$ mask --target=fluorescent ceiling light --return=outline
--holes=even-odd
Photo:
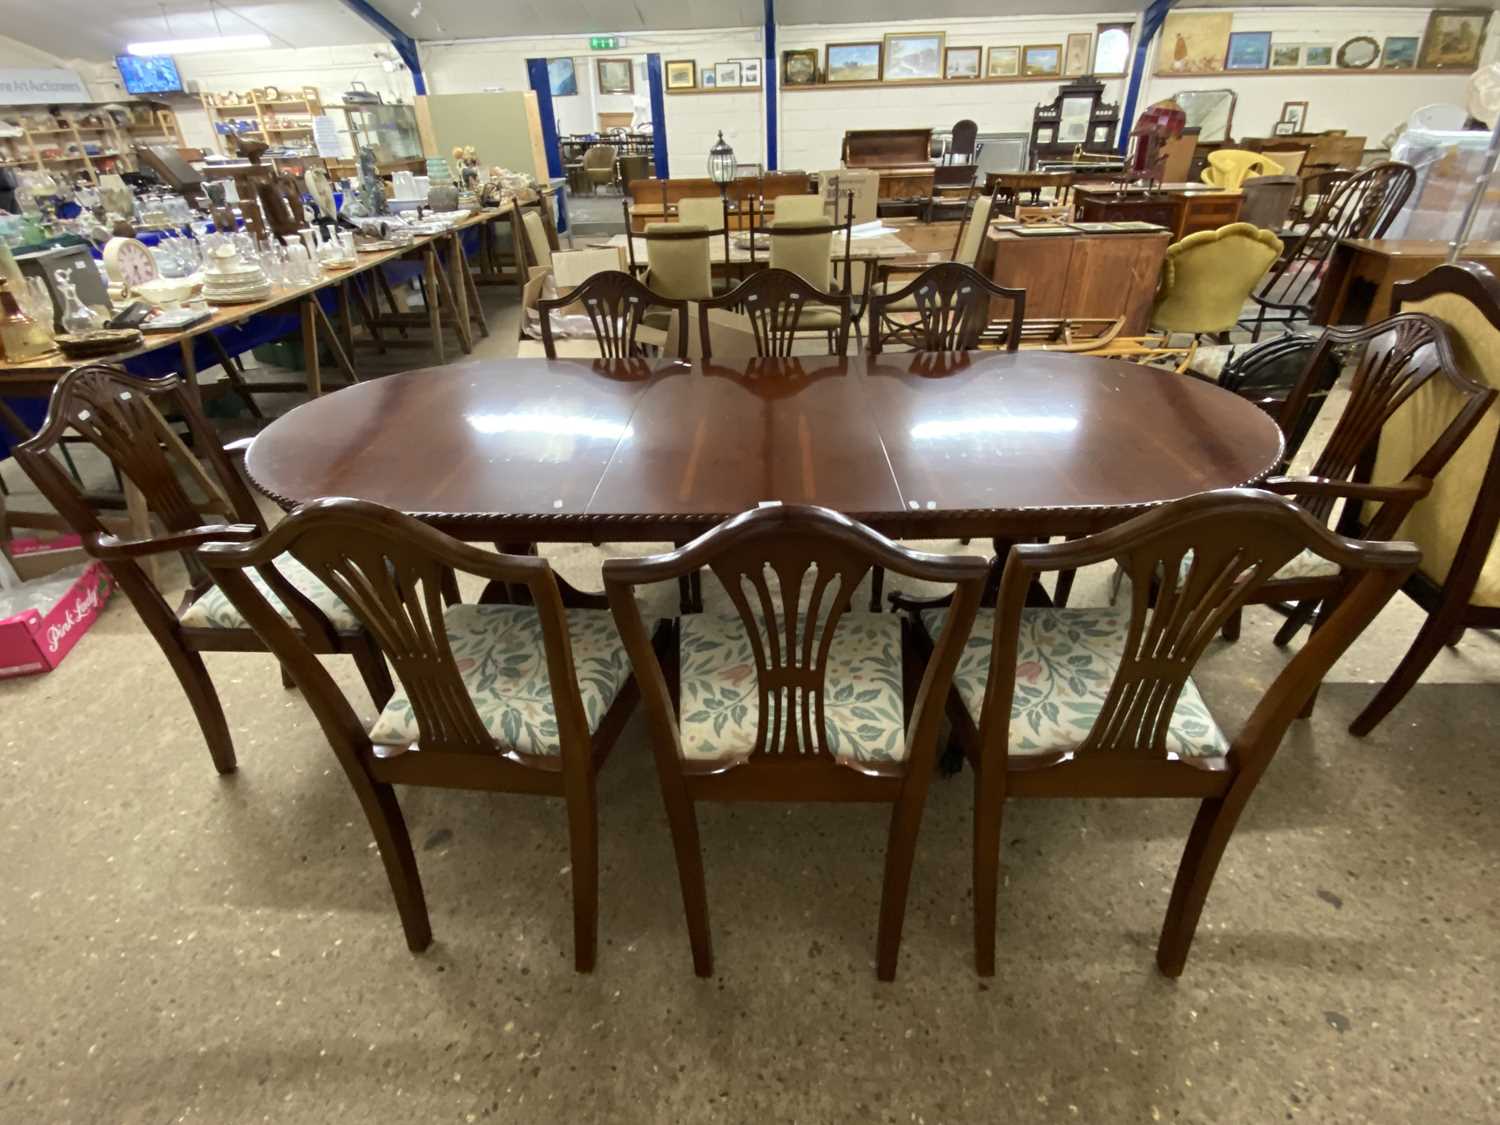
[[[269,48],[272,42],[266,34],[253,34],[218,36],[132,43],[127,46],[127,54],[142,56],[174,55],[216,51],[225,51]]]

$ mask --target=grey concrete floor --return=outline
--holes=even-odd
[[[402,792],[437,937],[429,953],[409,954],[364,818],[305,705],[264,655],[209,655],[240,753],[239,773],[216,777],[182,692],[127,602],[119,596],[63,666],[51,675],[0,684],[5,720],[0,782],[0,1122],[1004,1122],[1492,1122],[1500,1118],[1494,1023],[1499,1005],[1495,724],[1500,645],[1482,633],[1443,655],[1402,707],[1370,739],[1352,740],[1344,728],[1403,652],[1419,620],[1409,603],[1395,603],[1331,675],[1312,720],[1295,725],[1229,846],[1185,974],[1173,983],[1154,969],[1153,946],[1192,809],[1188,802],[1018,801],[1007,808],[998,975],[982,982],[971,969],[969,862],[970,774],[933,784],[923,828],[897,981],[876,982],[873,959],[885,819],[874,807],[707,806],[701,814],[717,963],[713,980],[693,977],[670,846],[640,715],[632,720],[601,780],[601,953],[592,976],[573,973],[565,827],[559,802],[419,789]],[[1240,644],[1214,643],[1197,677],[1221,722],[1231,729],[1286,660],[1270,643],[1276,615],[1251,610]],[[601,551],[558,550],[562,573],[593,587]],[[515,310],[497,305],[488,355],[513,349]],[[346,660],[328,661],[366,718],[374,711]],[[1074,597],[1083,605],[1103,597],[1104,574],[1085,574]]]

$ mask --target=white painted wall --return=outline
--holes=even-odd
[[[813,170],[838,166],[843,132],[850,129],[921,127],[947,128],[962,118],[973,119],[982,132],[1030,132],[1035,105],[1052,100],[1064,78],[1042,82],[922,85],[840,89],[837,85],[783,92],[781,100],[780,163],[783,168]],[[800,48],[818,48],[821,55],[826,43],[880,41],[888,32],[943,29],[949,46],[981,46],[981,69],[990,46],[1065,45],[1068,33],[1096,33],[1099,23],[1133,22],[1135,12],[1105,12],[1099,14],[939,20],[929,18],[897,24],[885,23],[792,26],[778,29],[778,52]],[[1124,81],[1106,78],[1104,96],[1107,101],[1123,100]]]
[[[1156,68],[1154,55],[1142,86],[1141,107],[1172,96],[1181,90],[1234,89],[1237,99],[1232,129],[1235,138],[1270,135],[1286,101],[1308,102],[1307,128],[1314,131],[1337,128],[1368,137],[1368,147],[1379,147],[1387,134],[1403,125],[1413,110],[1437,102],[1465,105],[1469,74],[1419,74],[1373,68],[1361,72],[1332,71],[1325,75],[1297,73],[1282,77],[1275,72],[1227,73],[1179,78],[1157,77],[1149,73]],[[1271,31],[1273,43],[1339,46],[1354,36],[1367,35],[1383,44],[1387,36],[1422,36],[1431,10],[1427,8],[1268,8],[1235,10],[1233,31]],[[1492,61],[1500,50],[1500,34],[1492,23],[1483,58]]]
[[[695,58],[700,67],[737,57],[759,57],[764,53],[760,28],[630,34],[619,50],[604,53],[588,51],[588,36],[557,36],[427,43],[421,45],[424,74],[432,93],[474,92],[495,88],[528,90],[526,58],[574,57],[580,94],[553,100],[560,133],[589,132],[597,128],[597,113],[634,111],[637,124],[652,119],[643,57],[648,53],[659,53],[664,61]],[[744,162],[764,161],[763,90],[733,95],[666,95],[665,102],[670,171],[675,175],[702,175],[708,150],[720,129]],[[597,92],[594,59],[601,56],[630,56],[635,62],[635,93],[631,95],[602,95]]]

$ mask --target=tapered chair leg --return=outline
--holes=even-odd
[[[986,776],[997,771],[992,767],[988,770],[975,766],[975,785],[973,881],[975,915],[974,934],[976,972],[983,977],[994,976],[1001,833],[1004,799],[1001,778]]]
[[[228,726],[217,692],[207,669],[198,653],[171,643],[163,643],[163,650],[186,695],[198,721],[216,769],[221,775],[236,771],[237,762]]]
[[[574,924],[574,949],[575,971],[582,973],[591,972],[595,966],[597,950],[598,910],[598,834],[593,780],[591,775],[587,782],[588,793],[586,801],[569,802],[569,835]]]
[[[1236,609],[1225,619],[1221,631],[1223,639],[1230,642],[1236,642],[1240,637],[1241,629],[1242,609]]]
[[[290,690],[294,690],[298,687],[295,678],[290,671],[285,665],[281,665],[280,670],[281,682],[284,689]]]
[[[701,844],[693,805],[681,776],[659,768],[660,782],[671,834],[690,941],[695,974],[703,978],[710,977],[714,971]]]
[[[877,613],[882,611],[882,597],[884,582],[884,568],[878,565],[871,566],[871,594],[869,606],[870,612]]]
[[[1455,621],[1440,613],[1430,616],[1417,635],[1408,651],[1396,668],[1367,705],[1349,726],[1350,733],[1362,737],[1370,733],[1408,693],[1441,650],[1455,627]]]
[[[1228,797],[1205,799],[1201,806],[1184,849],[1160,936],[1157,954],[1158,967],[1164,975],[1175,978],[1182,973],[1205,901],[1218,866],[1244,804],[1244,797],[1236,799],[1232,794]]]
[[[1287,619],[1273,637],[1273,643],[1278,647],[1285,647],[1305,625],[1311,621],[1320,602],[1314,600],[1304,600],[1299,602]]]
[[[891,981],[895,978],[915,850],[923,809],[923,801],[909,798],[897,801],[893,807],[887,848],[877,940],[877,978],[882,981]]]
[[[432,934],[423,891],[406,824],[392,786],[374,781],[362,773],[350,772],[350,776],[375,839],[396,903],[408,947],[413,952],[422,952],[431,944]]]

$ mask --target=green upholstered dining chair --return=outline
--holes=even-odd
[[[297,680],[365,814],[392,889],[409,949],[419,953],[431,944],[431,927],[416,861],[394,786],[404,785],[517,793],[561,798],[566,808],[573,898],[574,965],[580,973],[593,969],[597,944],[598,853],[595,779],[637,699],[627,660],[607,611],[564,610],[559,585],[546,559],[494,553],[457,541],[411,517],[370,502],[329,498],[302,506],[253,543],[208,546],[198,553],[235,606]],[[400,684],[367,729],[328,670],[255,586],[248,570],[289,555],[330,589],[378,642]],[[525,588],[530,604],[465,604],[459,600],[455,572]]]
[[[916,839],[935,760],[937,734],[955,663],[981,595],[989,563],[974,556],[936,556],[909,551],[840,514],[819,508],[773,505],[742,513],[669,555],[604,562],[605,590],[643,693],[656,765],[674,844],[696,974],[707,977],[713,970],[703,860],[694,807],[699,801],[870,802],[891,806],[877,944],[877,974],[882,981],[894,978]],[[953,588],[954,633],[939,642],[924,670],[908,663],[907,628],[899,615],[850,612],[851,596],[872,564]],[[731,603],[729,611],[694,614],[672,622],[666,642],[654,647],[636,595],[639,588],[675,579],[706,566],[715,573]]]
[[[689,224],[664,222],[647,224],[645,231],[647,266],[645,282],[654,292],[667,297],[692,301],[712,296],[712,280],[710,246],[712,234],[708,228]],[[635,265],[633,237],[630,241],[632,269]]]
[[[1157,947],[1157,965],[1166,976],[1180,976],[1218,864],[1241,813],[1294,720],[1328,670],[1382,608],[1418,562],[1419,551],[1409,543],[1357,541],[1334,535],[1293,502],[1262,490],[1235,489],[1190,496],[1088,538],[1066,543],[1013,545],[1005,562],[995,609],[979,611],[958,666],[949,710],[956,740],[975,771],[974,855],[975,955],[979,974],[993,975],[1002,818],[1007,798],[1191,798],[1201,802],[1181,859]],[[1308,552],[1351,575],[1350,588],[1325,626],[1270,683],[1237,733],[1224,732],[1191,676],[1220,624],[1294,558]],[[1025,608],[1029,588],[1044,574],[1114,560],[1132,577],[1132,598],[1125,608]],[[922,629],[943,645],[957,626],[941,608],[921,612]],[[1181,577],[1151,590],[1159,574]]]
[[[825,198],[820,194],[808,194],[806,195],[780,195],[770,202],[770,209],[776,224],[797,222],[808,223],[822,223],[827,221]]]
[[[95,364],[74,368],[56,383],[44,426],[14,451],[18,463],[81,540],[86,553],[105,562],[168,661],[192,707],[217,771],[228,774],[237,768],[229,725],[201,652],[266,652],[268,647],[192,554],[192,548],[215,540],[241,538],[266,530],[260,511],[214,429],[178,375],[142,380],[113,365]],[[248,575],[315,653],[345,653],[353,658],[377,707],[384,705],[392,690],[389,675],[374,640],[336,595],[293,557],[268,558]],[[79,436],[105,458],[127,487],[136,489],[150,518],[122,540],[117,516],[100,497],[85,491],[56,459],[63,439]],[[153,561],[178,553],[187,569],[188,585],[174,609],[150,573]]]
[[[1151,327],[1159,331],[1223,336],[1235,327],[1251,293],[1282,253],[1283,243],[1273,232],[1245,223],[1234,223],[1215,230],[1194,233],[1168,247],[1151,316]]]
[[[820,209],[818,218],[807,220],[786,220],[779,217],[766,228],[751,227],[751,244],[753,256],[756,237],[763,232],[769,237],[769,267],[793,275],[822,294],[850,294],[852,251],[852,216],[847,214],[841,223],[831,224],[821,217]],[[845,340],[850,322],[849,314],[820,302],[820,307],[801,309],[797,331],[802,334],[825,335],[845,330]],[[842,253],[838,255],[839,281],[835,281],[835,238],[843,239]],[[821,208],[821,196],[804,197],[816,200]],[[783,196],[777,199],[777,204],[788,198],[800,198]]]
[[[715,232],[725,229],[727,203],[725,199],[716,197],[690,197],[681,199],[676,203],[678,223],[690,226],[699,226],[710,231]]]

